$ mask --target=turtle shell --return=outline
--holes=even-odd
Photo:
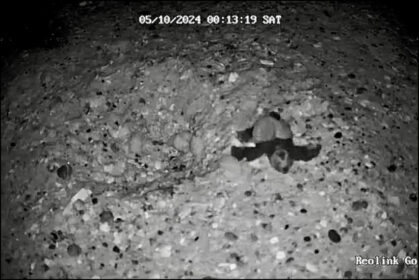
[[[292,132],[289,124],[285,120],[279,119],[279,120],[270,116],[264,116],[257,120],[254,125],[252,133],[254,143],[264,142],[272,140],[276,138],[283,139],[287,139],[292,138]]]

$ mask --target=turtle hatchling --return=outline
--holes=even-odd
[[[319,155],[321,148],[320,144],[315,145],[311,144],[303,146],[294,145],[293,140],[293,135],[289,124],[281,118],[279,113],[272,111],[267,115],[260,118],[254,123],[253,127],[241,131],[237,131],[237,136],[240,141],[245,143],[251,141],[255,143],[255,147],[240,147],[232,146],[231,151],[231,155],[239,160],[246,158],[247,161],[252,161],[260,157],[265,154],[268,156],[271,166],[281,173],[287,173],[290,169],[294,161],[308,161]]]

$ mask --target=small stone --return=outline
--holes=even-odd
[[[78,245],[73,243],[74,244],[69,245],[67,249],[68,254],[73,257],[75,257],[81,254],[82,250],[81,249]]]
[[[348,270],[349,271],[345,271],[343,277],[346,278],[350,279],[352,276],[352,272]]]
[[[146,138],[143,134],[138,132],[133,135],[130,140],[129,145],[130,152],[133,154],[136,154],[140,155],[142,154],[147,143],[147,139]]]
[[[286,263],[290,263],[291,262],[295,260],[293,259],[295,258],[291,257],[287,259],[286,262]]]
[[[162,164],[161,161],[156,161],[154,164],[154,166],[156,170],[160,170],[162,168]]]
[[[61,167],[57,169],[57,174],[61,179],[65,180],[71,177],[72,173],[72,169],[71,165],[67,164],[63,165]]]
[[[251,241],[256,242],[258,240],[258,236],[256,234],[252,233],[251,233],[250,237]]]
[[[412,193],[409,195],[409,199],[413,202],[416,202],[417,200],[417,194],[416,193]]]
[[[252,191],[250,190],[248,190],[244,192],[244,195],[248,197],[252,195]]]
[[[374,166],[375,168],[375,162],[373,161],[367,161],[366,163],[365,161],[365,166],[369,169],[373,168]]]
[[[347,75],[349,79],[353,79],[357,76],[353,73],[350,73]]]
[[[403,249],[401,249],[397,255],[397,256],[399,259],[403,259],[406,258],[407,254],[405,250]]]
[[[300,183],[297,184],[297,189],[298,189],[302,191],[303,189],[303,185]]]
[[[279,238],[275,236],[276,237],[273,237],[270,239],[270,243],[273,244],[275,244],[279,242]]]
[[[78,212],[83,211],[84,211],[86,207],[85,206],[85,202],[83,200],[79,199],[77,199],[73,204],[73,209]]]
[[[368,202],[364,200],[357,200],[352,203],[352,209],[355,211],[357,211],[363,208],[366,209],[368,206]]]
[[[172,246],[168,245],[166,245],[159,248],[160,256],[164,258],[169,258],[171,255]]]
[[[276,193],[274,194],[273,195],[273,201],[275,202],[282,201],[283,199],[280,193]]]
[[[113,176],[120,176],[125,173],[126,165],[124,161],[117,161],[119,162],[108,164],[103,166],[103,171]]]
[[[199,137],[194,136],[194,137],[191,138],[190,145],[190,149],[194,156],[198,157],[198,158],[202,157],[204,150],[204,144],[203,140]]]
[[[281,260],[285,259],[286,255],[287,254],[283,251],[278,251],[276,254],[276,258],[277,260]]]
[[[171,140],[168,142],[171,142],[175,149],[182,152],[188,152],[190,147],[190,143],[192,136],[190,132],[184,131],[173,136]]]
[[[106,232],[110,232],[110,227],[108,223],[101,223],[99,227],[100,231],[108,233]]]
[[[390,172],[395,172],[397,168],[398,167],[394,164],[391,164],[391,165],[387,167],[387,170]]]
[[[103,223],[107,222],[109,223],[113,222],[114,218],[113,213],[111,211],[107,210],[103,211],[100,215],[100,222]]]
[[[120,250],[118,246],[114,246],[112,250],[114,251],[112,252],[119,253],[120,253]]]
[[[318,270],[317,266],[314,265],[310,263],[307,263],[306,265],[306,269],[311,272],[314,273],[318,272]]]
[[[115,153],[119,152],[120,149],[119,148],[117,143],[112,143],[110,147],[113,152]]]
[[[269,231],[269,232],[272,231],[273,228],[271,223],[262,223],[261,225],[263,229]]]
[[[225,177],[229,179],[233,179],[236,178],[242,174],[242,169],[240,163],[234,157],[230,156],[225,156],[220,159],[219,163],[219,167],[222,172],[223,172]]]
[[[328,235],[329,239],[333,242],[338,243],[341,241],[341,238],[339,234],[336,230],[332,229],[330,231],[329,229]]]
[[[365,87],[358,87],[356,90],[356,94],[362,94],[368,91],[367,90]]]
[[[232,232],[225,232],[225,234],[224,235],[226,239],[230,241],[234,241],[238,239],[238,236]]]
[[[335,138],[337,139],[342,138],[342,133],[340,132],[336,132],[334,135]]]
[[[400,200],[398,196],[388,196],[387,198],[388,202],[395,205],[396,206],[400,206]]]
[[[366,209],[368,206],[368,202],[366,200],[362,200],[361,203],[362,208]]]

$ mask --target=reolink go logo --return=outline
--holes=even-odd
[[[391,257],[381,256],[377,256],[369,258],[364,258],[361,256],[356,256],[355,259],[355,265],[369,265],[386,266],[399,265],[400,263],[404,263],[405,265],[412,266],[416,266],[417,264],[417,258],[413,258],[409,256],[405,257],[404,259],[400,259],[395,256]]]

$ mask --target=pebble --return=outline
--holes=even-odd
[[[130,151],[134,154],[141,154],[143,150],[143,148],[145,141],[144,135],[141,133],[136,133],[131,137],[129,148],[130,146]]]
[[[108,210],[103,211],[100,215],[100,222],[103,223],[109,222],[107,223],[113,222],[114,217],[112,212]]]
[[[276,254],[276,258],[277,260],[281,260],[285,259],[286,255],[284,251],[278,251]]]
[[[237,177],[241,175],[242,172],[240,163],[234,157],[230,156],[225,156],[220,159],[219,164],[221,170],[228,179],[232,179]]]
[[[398,167],[394,164],[392,164],[386,168],[389,170],[387,171],[391,172],[395,172],[397,168]]]
[[[189,150],[190,145],[189,144],[191,140],[192,136],[190,132],[184,131],[179,133],[174,136],[172,142],[175,149],[182,152],[188,152]]]
[[[352,209],[355,211],[357,211],[363,208],[366,209],[368,206],[368,202],[364,200],[357,200],[352,203]]]
[[[400,259],[404,259],[407,255],[407,254],[404,249],[401,249],[397,255],[398,258]]]
[[[339,131],[335,133],[334,136],[334,137],[338,139],[341,138],[342,138],[342,133]]]
[[[84,211],[86,207],[85,206],[85,202],[83,200],[79,199],[77,199],[73,204],[73,209],[77,211],[77,212]]]
[[[400,200],[398,196],[388,196],[387,198],[388,202],[395,205],[396,206],[400,206]]]
[[[160,160],[159,162],[158,159],[154,164],[154,166],[156,170],[160,170],[162,168],[162,164]]]
[[[224,237],[230,241],[234,241],[238,239],[238,236],[232,232],[225,232],[224,236],[226,236]]]
[[[270,243],[273,244],[275,244],[279,242],[279,238],[275,236],[276,237],[273,237],[270,239]]]
[[[164,258],[169,258],[171,255],[172,246],[170,245],[166,245],[159,248],[159,250],[160,256]]]
[[[104,165],[104,172],[114,176],[120,176],[125,173],[126,166],[125,162],[121,161],[119,161],[115,164],[111,163],[113,164]]]
[[[108,233],[106,232],[110,232],[110,227],[108,223],[101,223],[99,227],[100,231]]]
[[[74,244],[69,245],[67,249],[68,254],[73,257],[80,255],[82,251],[80,247],[76,244],[72,243]]]
[[[237,80],[239,76],[236,72],[232,72],[231,74],[230,72],[228,79],[229,83],[233,83]]]
[[[204,150],[204,144],[203,140],[199,137],[194,136],[194,137],[191,138],[190,145],[190,149],[194,156],[198,157],[198,158],[202,157]]]
[[[318,270],[317,266],[314,265],[310,263],[307,263],[306,265],[306,269],[311,272],[314,273],[318,272]]]
[[[65,164],[60,167],[60,168],[57,169],[57,174],[61,179],[65,180],[71,177],[72,173],[72,169],[71,165],[67,164]]]
[[[328,235],[329,239],[333,242],[338,243],[341,241],[341,238],[339,234],[336,230],[332,229],[330,231],[329,229]]]
[[[369,169],[373,168],[374,166],[375,168],[375,163],[372,161],[368,161],[367,163],[366,161],[364,165]]]

